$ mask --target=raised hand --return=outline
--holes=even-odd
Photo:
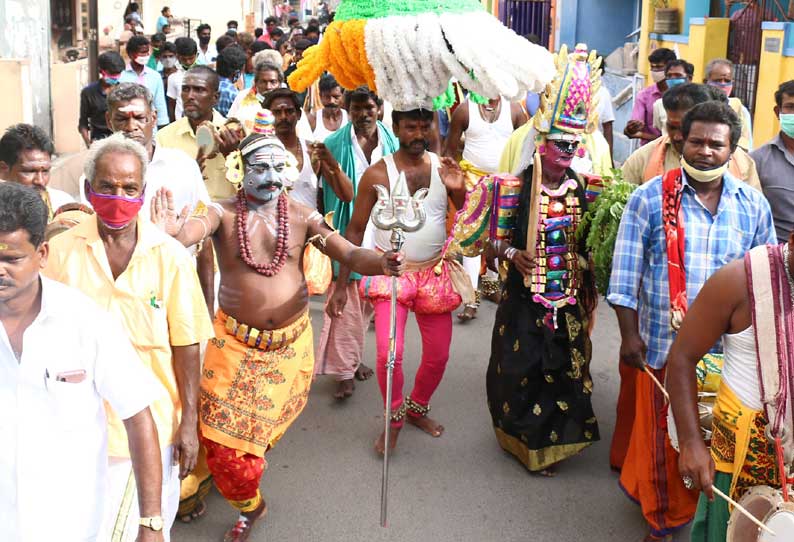
[[[151,206],[151,221],[162,230],[172,237],[177,236],[182,229],[189,213],[189,207],[185,206],[178,214],[175,210],[172,192],[165,188],[160,188],[152,199]]]
[[[452,192],[463,191],[465,192],[466,188],[465,179],[465,174],[456,161],[449,157],[441,157],[440,160],[441,164],[438,171],[442,181],[448,190]]]

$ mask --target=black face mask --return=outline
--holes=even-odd
[[[210,43],[211,37],[199,37],[199,41],[202,45],[206,45]]]

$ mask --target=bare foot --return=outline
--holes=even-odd
[[[390,444],[389,449],[391,453],[396,447],[397,441],[400,431],[402,427],[400,426],[396,427],[392,426],[390,430]],[[383,432],[375,443],[375,450],[379,455],[383,455],[385,450],[384,444],[385,436],[385,432]]]
[[[230,530],[225,533],[223,542],[246,542],[249,538],[252,529],[255,523],[267,514],[267,507],[265,501],[263,500],[258,508],[250,512],[240,514],[236,523]]]
[[[363,381],[367,380],[373,376],[373,370],[364,364],[362,362],[359,366],[355,373],[356,380]]]
[[[467,304],[462,312],[457,313],[457,318],[462,322],[466,322],[471,320],[477,317],[477,306],[473,305]]]
[[[348,398],[352,396],[355,388],[354,379],[346,379],[338,382],[336,390],[333,396],[339,400],[343,400]]]
[[[184,523],[189,523],[203,516],[206,512],[207,507],[205,502],[202,498],[190,513],[179,516],[179,520]]]
[[[406,419],[408,423],[417,427],[434,437],[440,437],[444,431],[444,427],[434,420],[426,416],[419,417],[415,416],[407,415]]]

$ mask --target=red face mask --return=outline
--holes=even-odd
[[[128,225],[136,217],[144,202],[144,191],[142,190],[141,195],[136,198],[127,198],[120,196],[99,194],[93,191],[87,179],[85,182],[85,191],[88,200],[100,220],[108,227],[112,229],[120,229]]]

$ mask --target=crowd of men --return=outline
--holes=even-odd
[[[210,25],[199,25],[195,38],[168,39],[171,13],[164,7],[154,35],[142,35],[137,6],[124,19],[130,28],[121,52],[106,51],[99,55],[97,80],[82,90],[78,128],[88,149],[52,172],[53,143],[41,129],[23,123],[6,129],[0,143],[0,213],[1,424],[14,450],[0,468],[10,490],[0,492],[0,530],[8,540],[167,540],[174,520],[197,521],[206,510],[204,499],[212,483],[240,514],[223,540],[244,542],[268,509],[258,490],[269,450],[304,408],[315,375],[331,375],[338,383],[333,396],[342,401],[374,373],[364,362],[365,332],[374,321],[376,345],[375,373],[393,413],[391,441],[375,440],[375,450],[394,449],[405,421],[438,438],[445,428],[427,415],[449,359],[455,309],[462,324],[478,315],[479,291],[501,303],[493,344],[504,343],[497,370],[524,354],[503,331],[522,303],[517,279],[504,287],[480,258],[443,259],[450,218],[482,176],[501,172],[524,176],[528,165],[521,162],[539,96],[513,103],[502,98],[479,103],[460,92],[455,106],[439,111],[394,111],[367,87],[345,90],[327,73],[302,95],[291,91],[286,80],[307,49],[323,37],[319,20],[302,27],[283,12],[249,35],[234,20],[213,44]],[[757,248],[794,238],[794,202],[788,180],[794,173],[794,80],[781,85],[774,98],[781,131],[773,140],[753,150],[750,114],[732,94],[733,64],[717,58],[706,66],[705,84],[692,83],[693,66],[664,48],[649,55],[653,84],[638,94],[625,134],[643,144],[622,166],[625,179],[639,186],[629,200],[617,238],[608,299],[619,320],[621,389],[610,461],[628,495],[641,504],[651,540],[663,539],[695,517],[700,487],[710,496],[711,483],[730,488],[735,466],[724,460],[714,473],[690,407],[694,364],[726,334],[742,334],[750,327],[752,304],[743,297],[749,278],[740,260]],[[582,173],[604,175],[612,168],[612,97],[600,87],[597,131],[549,146],[561,167],[544,157],[544,175],[558,185]],[[404,253],[392,253],[388,234],[369,221],[379,187],[394,191],[403,172],[411,193],[427,187],[425,227],[408,235]],[[308,318],[308,245],[334,260],[322,326]],[[402,355],[407,313],[414,312],[422,338],[422,359],[411,391],[405,394]],[[386,397],[385,363],[390,345],[390,275],[399,275],[395,377],[392,397]],[[654,381],[668,377],[680,436],[680,453],[671,447],[660,416],[666,399]],[[725,369],[734,391],[761,416],[759,395],[732,364],[727,337]],[[525,250],[504,244],[493,255],[525,276],[537,265]],[[723,523],[699,509],[694,531],[710,541]],[[503,445],[511,412],[492,407],[497,437]],[[549,462],[524,462],[530,470],[552,477],[566,453]],[[524,396],[523,382],[496,390],[489,369],[489,396]],[[588,410],[587,440],[599,439],[592,408]],[[538,402],[523,399],[528,416],[541,416]],[[589,337],[581,336],[567,358],[587,349]],[[198,140],[201,127],[213,134],[212,146]],[[587,316],[569,325],[590,334]],[[546,399],[564,413],[569,406],[555,395]],[[789,270],[789,251],[775,260]],[[536,340],[553,344],[555,331]],[[321,336],[315,352],[312,325]],[[669,244],[670,229],[682,242]],[[237,171],[239,187],[228,180]]]

